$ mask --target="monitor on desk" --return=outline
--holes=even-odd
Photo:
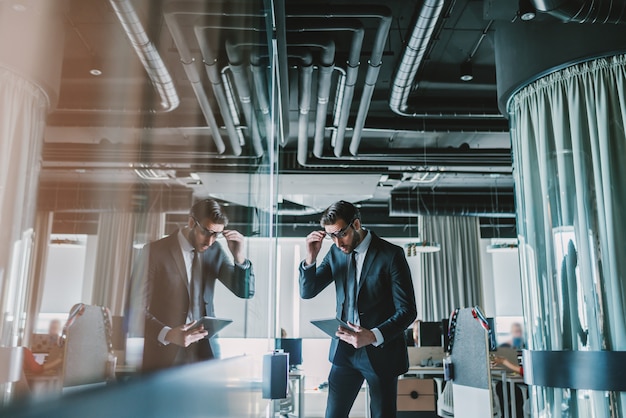
[[[496,337],[497,333],[495,324],[495,320],[493,317],[489,317],[487,318],[486,319],[488,324],[491,331],[490,336],[490,346],[489,351],[493,351],[496,349],[497,345]]]
[[[439,347],[443,346],[443,329],[442,322],[432,322],[420,321],[419,326],[418,342],[418,346],[423,347]]]
[[[284,350],[284,352],[289,353],[289,365],[291,369],[302,364],[302,338],[277,338],[275,341],[275,348]]]

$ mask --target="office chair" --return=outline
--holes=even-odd
[[[104,382],[114,377],[115,358],[113,354],[112,339],[112,326],[111,315],[107,307],[80,304],[72,306],[68,320],[63,330],[64,350],[64,359],[61,373],[63,385],[65,387]]]
[[[434,377],[433,380],[435,381],[437,389],[437,415],[442,418],[450,418],[454,417],[454,404],[453,397],[452,382],[446,382],[445,384],[441,377]],[[495,387],[493,390],[494,396],[492,396],[493,406],[492,405],[493,414],[493,418],[501,418],[500,405],[499,399],[495,394]]]

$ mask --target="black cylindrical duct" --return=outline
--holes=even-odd
[[[462,216],[515,217],[514,193],[513,189],[499,190],[474,190],[444,189],[438,188],[435,192],[431,189],[407,188],[398,189],[391,192],[389,207],[389,216],[408,216],[429,215]]]
[[[532,0],[533,4],[538,11],[547,13],[556,18],[565,22],[588,23],[598,23],[621,24],[626,23],[626,3],[622,0],[606,0],[602,1],[592,0]]]

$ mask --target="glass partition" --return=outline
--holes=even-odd
[[[7,383],[5,392],[8,397],[54,392],[63,387],[64,364],[47,370],[44,362],[51,357],[47,333],[68,335],[81,314],[77,304],[107,307],[101,318],[112,337],[106,350],[116,356],[116,370],[123,374],[134,373],[142,366],[143,319],[129,314],[143,298],[142,287],[130,280],[145,245],[189,228],[189,209],[196,200],[215,198],[229,219],[226,229],[239,231],[244,237],[243,244],[255,276],[254,297],[241,299],[218,280],[213,297],[216,316],[233,320],[212,342],[216,357],[242,354],[234,340],[246,340],[248,353],[260,354],[272,350],[277,321],[275,224],[277,156],[283,128],[277,113],[282,94],[277,86],[277,56],[270,32],[275,30],[273,2],[218,3],[212,2],[93,1],[69,2],[60,17],[65,37],[54,47],[62,61],[58,63],[58,92],[39,98],[50,105],[44,129],[45,106],[34,107],[31,138],[24,142],[24,157],[10,152],[8,138],[3,137],[0,147],[4,167],[12,168],[4,159],[12,156],[20,166],[12,172],[20,181],[10,188],[11,196],[0,187],[0,213],[11,235],[0,255],[3,317],[0,346],[28,347],[34,360],[45,367],[27,373],[28,386]],[[3,4],[4,17],[32,11]],[[221,237],[215,242],[233,262],[228,239]],[[18,93],[2,102],[14,107],[20,98]],[[18,71],[10,77],[29,79],[31,74]],[[13,180],[2,170],[0,186]],[[5,25],[6,37],[22,36]],[[12,117],[3,105],[2,117]],[[40,13],[38,1],[32,12]]]

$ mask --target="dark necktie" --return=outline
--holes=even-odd
[[[193,259],[191,271],[191,276],[189,284],[190,294],[190,309],[191,319],[194,320],[198,319],[204,315],[202,288],[201,265],[198,252],[193,249]]]
[[[347,268],[347,272],[344,307],[343,317],[342,319],[351,323],[355,323],[356,301],[357,292],[356,263],[356,251],[352,251],[349,264]]]

